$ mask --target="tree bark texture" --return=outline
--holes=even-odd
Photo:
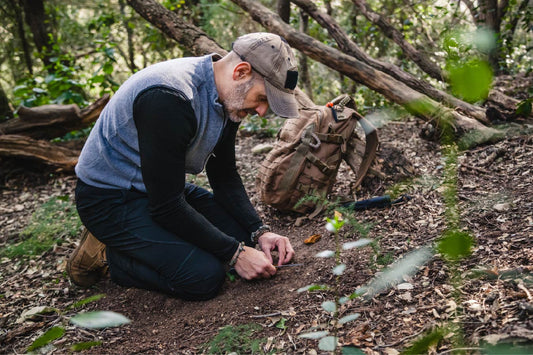
[[[166,35],[180,43],[189,50],[193,55],[200,56],[215,52],[224,55],[228,52],[222,48],[211,38],[203,31],[191,24],[184,21],[175,14],[164,7],[157,2],[152,0],[127,0],[128,4],[134,8],[139,14],[149,22],[156,25]]]
[[[313,96],[312,82],[311,77],[309,71],[308,59],[306,55],[302,53],[300,56],[299,64],[299,68],[301,85],[311,100],[312,100]],[[308,26],[309,18],[308,14],[301,10],[300,11],[299,15],[300,17],[300,31],[304,33],[308,33]]]
[[[0,156],[12,158],[21,158],[33,160],[52,166],[65,171],[73,171],[78,159],[79,152],[52,144],[47,141],[33,139],[26,136],[16,135],[0,135]]]
[[[79,151],[59,146],[50,142],[51,138],[62,136],[71,131],[85,128],[99,117],[100,113],[110,99],[107,93],[91,105],[81,110],[77,105],[45,105],[33,108],[20,107],[18,111],[19,117],[0,123],[0,156],[12,158],[20,158],[34,160],[64,171],[72,172],[79,156]]]
[[[18,109],[18,113],[19,117],[9,120],[0,124],[0,135],[21,135],[36,139],[50,139],[62,136],[71,131],[85,128],[97,119],[100,113],[109,100],[109,95],[106,94],[91,105],[84,109],[80,110],[78,106],[74,104],[70,105],[45,105],[32,108],[28,108],[23,106]]]
[[[291,1],[289,0],[278,0],[277,3],[277,12],[278,14],[285,23],[290,23],[290,5]]]
[[[2,86],[0,84],[0,122],[2,122],[5,120],[14,118],[13,117],[13,112],[8,98]]]
[[[26,22],[30,28],[32,33],[34,42],[37,50],[41,55],[42,60],[45,66],[50,66],[51,40],[54,36],[46,21],[47,18],[44,6],[43,0],[21,0],[23,5]]]
[[[23,13],[22,8],[16,0],[9,0],[9,4],[11,7],[14,15],[15,21],[16,26],[19,39],[21,42],[24,55],[24,60],[29,74],[33,76],[33,62],[30,47],[26,37],[26,33],[24,29],[24,24]]]
[[[126,31],[127,37],[127,50],[128,54],[126,60],[131,72],[134,73],[137,69],[134,59],[135,57],[133,41],[133,30],[130,26],[130,23],[126,16],[126,12],[125,9],[126,5],[124,0],[119,0],[120,11],[123,19],[123,25]]]

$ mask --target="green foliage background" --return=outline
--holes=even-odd
[[[26,24],[22,26],[24,38],[17,26],[17,10],[6,3],[0,7],[4,14],[0,19],[0,83],[15,108],[20,104],[34,106],[50,103],[74,103],[84,106],[107,92],[114,92],[123,81],[134,72],[153,63],[171,58],[190,55],[186,50],[167,38],[141,17],[124,0],[66,1],[53,0],[44,2],[48,25],[54,35],[51,50],[51,64],[45,67],[31,39],[31,32]],[[452,78],[465,75],[458,68],[465,68],[461,60],[486,54],[491,38],[478,30],[466,8],[453,2],[436,5],[432,0],[419,2],[380,0],[369,0],[368,4],[383,15],[408,41],[441,66],[450,70]],[[230,0],[163,0],[162,4],[185,19],[200,27],[225,48],[229,49],[233,40],[240,34],[265,30]],[[356,43],[368,54],[382,61],[392,63],[417,76],[427,79],[440,88],[447,89],[445,85],[432,80],[404,55],[399,47],[357,11],[354,4],[349,0],[332,1],[315,1],[317,6],[330,5],[332,16]],[[316,102],[326,102],[341,93],[351,93],[356,99],[362,112],[389,105],[382,96],[346,78],[317,62],[309,61],[313,91],[312,95]],[[520,12],[513,37],[506,37],[513,24],[510,15],[517,11],[520,3],[514,0],[510,2],[507,18],[502,25],[501,44],[505,57],[500,64],[508,73],[529,72],[532,66],[531,49],[533,40],[531,39],[533,12],[530,8]],[[308,33],[329,46],[336,47],[335,43],[321,26],[310,19]],[[469,66],[478,70],[465,72],[472,75],[472,80],[489,80],[482,63],[471,61]],[[23,41],[29,44],[33,60],[33,73],[29,73],[24,60]],[[292,4],[290,24],[299,29],[301,19],[298,8]],[[468,100],[473,100],[458,83],[453,89],[453,93]],[[273,0],[261,0],[262,4],[275,11],[277,2]],[[128,57],[129,49],[134,53],[133,64]],[[128,30],[132,40],[128,46]]]

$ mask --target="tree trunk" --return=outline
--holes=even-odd
[[[55,37],[47,24],[47,17],[44,6],[43,0],[21,0],[24,8],[26,22],[30,28],[33,35],[33,39],[37,50],[40,54],[43,62],[45,66],[50,66],[50,59],[52,50],[51,45],[53,42],[52,38],[56,38]]]
[[[107,94],[90,105],[81,111],[76,104],[68,105],[45,105],[32,108],[28,108],[23,106],[18,109],[18,113],[19,117],[9,120],[0,124],[0,134],[5,135],[21,135],[36,139],[50,139],[62,136],[71,131],[85,128],[97,119],[100,113],[109,100],[109,95]]]
[[[277,3],[277,12],[281,19],[286,23],[290,23],[290,0],[278,0]]]
[[[308,96],[312,101],[312,89],[309,75],[307,57],[305,54],[301,53],[299,57],[299,78],[298,78],[300,86],[304,88]],[[278,0],[277,5],[277,12],[280,17],[285,23],[290,24],[290,0]],[[300,11],[300,31],[307,33],[308,20],[308,16]]]
[[[149,22],[156,25],[161,31],[187,48],[194,55],[203,55],[214,52],[224,55],[228,52],[222,48],[211,38],[203,31],[191,24],[184,21],[175,14],[165,8],[154,0],[126,0],[139,14]]]
[[[123,18],[123,25],[126,31],[127,37],[127,45],[128,55],[126,59],[129,68],[132,73],[136,72],[137,68],[134,59],[133,31],[129,24],[130,24],[129,20],[126,18],[125,5],[124,0],[119,0],[120,11]]]
[[[494,47],[488,52],[488,60],[495,74],[499,74],[501,72],[500,65],[500,61],[504,67],[506,63],[503,61],[502,50],[500,36],[502,19],[507,11],[509,4],[509,0],[478,0],[476,4],[470,0],[462,0],[469,10],[474,23],[479,27],[483,26],[484,27],[492,32],[494,36]]]
[[[299,64],[300,79],[301,85],[311,100],[313,97],[313,93],[311,77],[309,71],[308,59],[305,54],[301,53],[300,57]],[[300,10],[300,31],[307,34],[308,32],[308,28],[309,16],[304,12]]]
[[[2,86],[0,84],[0,122],[2,122],[8,119],[12,119],[13,117],[13,111],[10,104],[9,100]]]
[[[21,42],[24,55],[24,61],[29,74],[33,76],[33,63],[31,54],[31,50],[28,42],[26,38],[26,33],[24,29],[24,23],[22,10],[16,0],[9,0],[9,3],[13,10],[15,19],[15,26],[16,26],[19,39]]]

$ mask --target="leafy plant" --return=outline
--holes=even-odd
[[[34,212],[28,225],[21,233],[22,241],[12,244],[8,244],[0,253],[0,255],[11,258],[16,257],[29,257],[39,255],[49,250],[56,244],[60,243],[66,237],[73,237],[77,235],[81,226],[81,222],[75,208],[74,204],[70,201],[68,196],[59,196],[50,199],[42,205]]]
[[[356,313],[347,315],[339,319],[339,310],[342,304],[349,300],[347,297],[340,297],[339,293],[340,279],[346,269],[346,265],[341,263],[340,256],[341,250],[347,250],[358,247],[362,247],[370,243],[371,239],[361,239],[357,241],[345,243],[341,246],[339,234],[339,230],[344,226],[345,222],[342,218],[341,213],[335,212],[334,219],[326,218],[326,230],[334,234],[335,238],[336,251],[325,250],[315,255],[317,257],[326,258],[335,257],[335,265],[332,270],[332,273],[335,277],[335,283],[332,287],[323,285],[310,285],[299,289],[298,292],[320,290],[333,290],[334,296],[334,300],[324,301],[321,305],[323,310],[330,313],[336,324],[341,325],[356,320],[360,315]],[[313,339],[319,340],[318,346],[320,350],[327,351],[335,351],[338,345],[337,326],[333,325],[331,331],[322,331],[306,333],[299,335],[300,338]]]
[[[262,328],[259,324],[254,323],[250,323],[236,326],[229,325],[220,329],[218,333],[210,342],[206,344],[206,349],[209,354],[219,354],[235,352],[241,354],[253,354],[261,352],[261,345],[266,339],[254,339],[253,335]]]
[[[260,134],[269,137],[274,137],[277,133],[282,123],[282,118],[275,116],[261,117],[257,115],[252,115],[247,118],[243,123],[240,128],[242,130],[248,133],[256,134]]]
[[[52,342],[64,336],[67,321],[77,326],[92,329],[98,329],[110,327],[115,327],[130,323],[131,321],[121,314],[108,311],[98,311],[77,313],[72,316],[65,313],[67,310],[78,308],[105,297],[105,294],[97,294],[76,302],[64,311],[55,309],[60,318],[61,326],[53,326],[41,335],[28,347],[27,352],[32,352],[48,345]],[[102,344],[101,340],[71,344],[70,351],[82,351]]]

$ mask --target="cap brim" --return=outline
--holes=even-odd
[[[279,116],[287,118],[295,118],[299,117],[298,104],[296,100],[295,95],[281,90],[277,88],[268,82],[268,80],[264,80],[267,97],[269,105],[272,111]]]

